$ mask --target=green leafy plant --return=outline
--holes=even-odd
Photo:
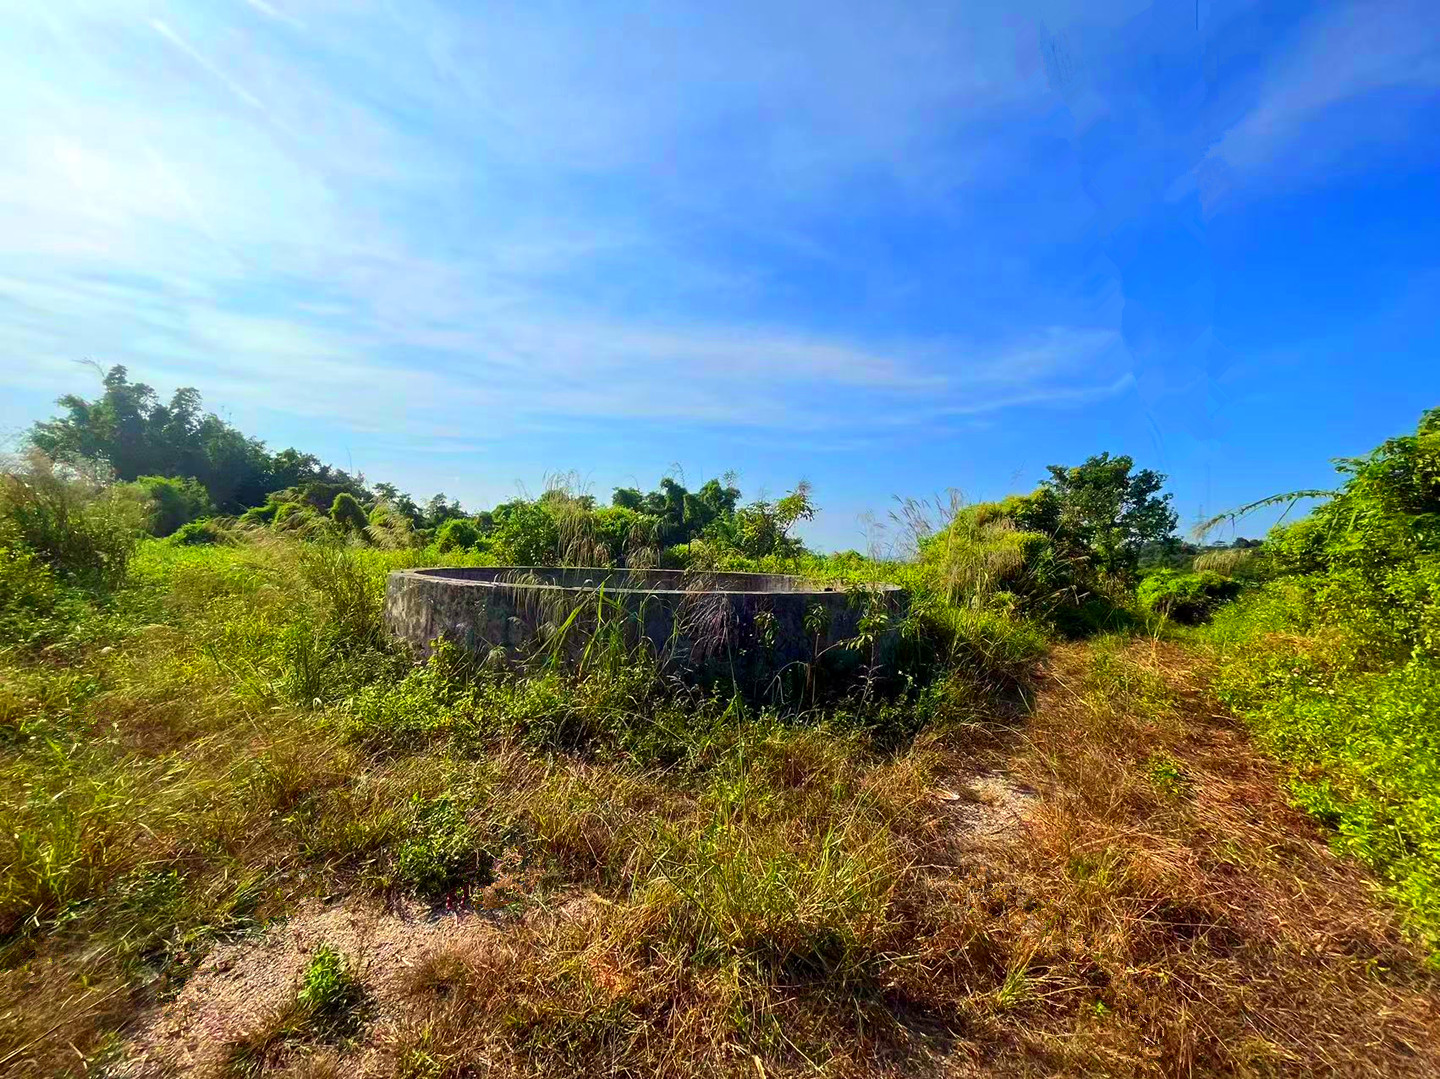
[[[369,522],[366,514],[352,493],[346,491],[342,491],[336,494],[330,507],[330,518],[343,532],[358,533],[365,529]]]
[[[213,514],[214,508],[206,488],[195,478],[152,476],[141,476],[131,485],[139,498],[150,503],[149,528],[152,535],[160,537],[170,536],[184,525]]]
[[[120,584],[145,525],[147,506],[129,490],[104,483],[100,477],[58,466],[36,453],[0,471],[0,545],[27,552],[48,566],[58,579],[93,588],[110,589]]]
[[[1223,699],[1246,717],[1271,750],[1291,767],[1290,788],[1296,801],[1336,828],[1334,843],[1364,860],[1389,880],[1392,892],[1433,947],[1440,944],[1440,808],[1434,777],[1440,765],[1440,744],[1433,719],[1440,709],[1440,408],[1424,413],[1414,433],[1388,440],[1367,456],[1336,463],[1346,482],[1302,519],[1273,529],[1258,555],[1267,566],[1267,582],[1244,599],[1219,611],[1209,632],[1220,658],[1219,690]],[[1294,492],[1235,511],[1241,514],[1265,502],[1324,496],[1327,492]]]
[[[178,546],[233,545],[236,541],[231,532],[213,519],[203,521],[192,521],[180,527],[168,538],[171,545]]]
[[[308,1024],[322,1037],[337,1038],[353,1034],[361,1022],[360,1010],[365,994],[361,985],[343,956],[329,944],[320,944],[306,965],[296,1000],[305,1013]]]
[[[1037,523],[1051,524],[1046,530],[1064,546],[1093,560],[1102,573],[1124,575],[1134,572],[1142,548],[1173,533],[1177,519],[1167,494],[1160,494],[1166,477],[1148,469],[1135,470],[1132,458],[1101,453],[1074,467],[1052,465],[1033,504],[1022,517],[1033,515]]]
[[[1155,570],[1146,575],[1137,589],[1137,599],[1144,610],[1168,617],[1183,624],[1196,624],[1207,620],[1213,611],[1239,594],[1241,587],[1239,583],[1214,572],[1181,573],[1173,570]]]
[[[1176,760],[1168,754],[1158,753],[1152,755],[1145,763],[1145,770],[1152,782],[1161,790],[1171,797],[1177,797],[1187,792],[1190,785],[1189,780]]]
[[[435,532],[435,549],[442,553],[453,551],[465,551],[474,547],[480,539],[480,534],[474,523],[468,519],[457,517],[444,521]]]
[[[0,547],[0,646],[37,644],[63,631],[72,619],[61,616],[68,610],[63,587],[57,584],[52,569],[27,551]]]
[[[449,795],[427,800],[416,794],[411,803],[412,827],[409,835],[396,851],[396,871],[399,879],[423,896],[435,897],[443,894],[467,874],[475,875],[488,865],[488,856],[476,847],[476,837],[464,814]]]

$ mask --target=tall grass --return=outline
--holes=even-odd
[[[494,865],[509,851],[541,869],[554,888],[571,881],[605,882],[645,901],[676,942],[692,932],[719,956],[776,946],[780,955],[819,957],[875,938],[904,858],[874,825],[826,813],[823,832],[788,834],[786,822],[709,800],[708,777],[732,760],[751,730],[785,741],[833,721],[862,771],[884,743],[849,705],[786,719],[656,677],[654,667],[596,640],[583,670],[490,667],[443,648],[422,667],[390,645],[380,621],[387,571],[419,562],[473,562],[477,556],[305,541],[264,532],[230,545],[188,546],[142,540],[105,604],[84,603],[73,644],[63,653],[0,653],[0,1055],[31,1075],[64,1072],[109,1054],[117,1004],[136,1007],[156,986],[178,986],[212,942],[245,933],[315,892],[406,893],[438,901],[453,890],[487,887]],[[632,777],[617,802],[593,803],[572,780],[597,768]],[[72,1000],[54,1031],[41,1000]]]
[[[49,566],[59,578],[101,588],[115,588],[124,578],[128,561],[148,518],[149,506],[126,487],[105,484],[102,479],[88,473],[58,466],[35,452],[0,468],[0,547],[25,550]]]

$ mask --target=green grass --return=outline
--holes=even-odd
[[[600,666],[583,678],[542,668],[516,674],[486,669],[445,648],[417,667],[389,643],[378,620],[385,572],[414,563],[465,563],[477,556],[316,545],[262,535],[232,546],[141,542],[120,590],[78,595],[40,640],[11,640],[0,663],[0,988],[37,1001],[33,971],[44,970],[54,1000],[75,999],[44,1067],[69,1068],[81,1057],[56,1042],[62,1034],[83,1054],[105,1051],[111,1001],[139,993],[174,992],[211,944],[251,932],[309,896],[340,893],[407,894],[438,903],[454,891],[487,887],[498,858],[520,859],[553,888],[586,879],[661,897],[673,923],[728,948],[787,929],[785,952],[822,954],[883,904],[897,868],[873,822],[837,818],[813,803],[816,850],[770,818],[762,831],[746,832],[714,785],[751,751],[764,763],[782,746],[810,746],[810,731],[826,729],[826,745],[846,746],[861,769],[929,726],[973,722],[991,693],[1020,679],[1044,642],[1027,624],[1000,614],[957,613],[938,636],[951,675],[866,705],[847,697],[804,713],[765,713],[727,698],[667,684],[643,663]],[[0,1013],[0,1056],[31,1040],[42,1010]]]
[[[1440,666],[1423,654],[1392,667],[1365,670],[1356,657],[1364,654],[1344,627],[1315,624],[1309,599],[1295,585],[1286,583],[1220,613],[1210,633],[1219,656],[1218,694],[1246,718],[1266,748],[1286,764],[1292,799],[1332,828],[1336,848],[1365,862],[1388,880],[1388,890],[1432,948],[1440,949],[1440,720]]]
[[[1197,983],[1223,1001],[1241,1000],[1225,956],[1193,955],[1189,926],[1224,919],[1207,901],[1222,878],[1193,883],[1197,853],[1125,838],[1202,813],[1200,767],[1187,758],[1177,698],[1160,671],[1135,662],[1131,637],[1097,638],[1065,677],[1082,712],[1037,718],[1032,671],[1050,645],[1045,631],[1006,603],[950,605],[917,567],[838,564],[861,580],[891,573],[917,592],[897,678],[882,692],[822,693],[819,705],[769,709],[664,679],[641,656],[572,673],[540,663],[498,668],[446,647],[418,666],[390,644],[378,621],[385,572],[411,563],[473,561],[476,556],[316,545],[266,534],[230,546],[142,542],[118,591],[83,595],[43,642],[16,641],[0,654],[0,1058],[25,1075],[80,1074],[115,1058],[121,1030],[143,1007],[177,993],[213,944],[252,935],[318,897],[506,910],[505,948],[428,956],[415,971],[404,1021],[384,1047],[399,1074],[457,1075],[484,1059],[521,1071],[585,1075],[598,1059],[631,1074],[673,1074],[738,1061],[742,1070],[866,1073],[912,1057],[931,1029],[962,1030],[972,1053],[1024,1050],[1074,1070],[1087,1056],[1163,1072],[1158,1045],[1184,1044],[1183,1010],[1148,1003],[1156,985]],[[228,1048],[229,1071],[252,1076],[340,1051],[366,1037],[365,971],[321,948],[292,990]],[[1060,792],[1022,842],[969,861],[953,847],[954,821],[935,794],[968,767],[1018,760],[1028,783]],[[1254,937],[1246,947],[1270,963],[1292,946]],[[1232,1006],[1204,1019],[1234,1034]]]

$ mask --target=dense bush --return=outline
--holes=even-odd
[[[235,540],[230,531],[214,519],[201,521],[193,521],[181,527],[169,537],[169,542],[176,546],[186,546],[223,545],[233,544]]]
[[[442,523],[435,533],[435,545],[437,550],[442,553],[453,551],[466,551],[474,547],[479,540],[480,534],[473,522],[465,518],[453,518]]]
[[[151,534],[160,537],[167,537],[184,525],[214,513],[214,507],[206,489],[199,481],[192,478],[141,476],[131,486],[140,498],[150,505],[149,528]]]
[[[1241,586],[1236,582],[1213,571],[1183,573],[1173,570],[1155,570],[1145,576],[1136,590],[1138,601],[1144,610],[1167,617],[1184,624],[1197,624],[1206,620],[1221,605],[1237,596]]]
[[[612,506],[594,510],[586,523],[587,537],[597,560],[613,565],[646,565],[656,561],[656,538],[660,530],[659,522],[637,511],[618,506]]]
[[[278,505],[270,520],[272,527],[279,529],[293,527],[302,520],[311,515],[311,511],[301,503],[295,502],[286,502]]]
[[[348,492],[342,491],[334,496],[329,508],[330,519],[345,532],[359,532],[368,525],[368,517],[354,496]]]
[[[240,515],[239,520],[244,525],[267,526],[272,524],[280,508],[280,504],[275,502],[268,502],[263,505],[250,508]]]
[[[90,587],[111,588],[121,583],[131,555],[144,528],[148,507],[125,487],[108,486],[85,474],[57,468],[37,453],[0,473],[0,546],[26,552],[50,567],[58,579]]]
[[[1014,503],[982,503],[958,509],[946,527],[919,541],[920,564],[933,568],[950,601],[965,606],[982,606],[1001,592],[1021,599],[1024,606],[1037,613],[1048,610],[1075,590],[1071,568],[1058,557],[1053,540],[1042,531],[1024,529],[1017,520]]]
[[[50,630],[59,604],[59,591],[51,568],[28,552],[0,546],[0,646],[33,643],[44,639]]]
[[[1100,454],[1075,467],[1048,466],[1049,477],[1033,492],[994,502],[951,507],[945,526],[930,534],[923,504],[906,503],[907,526],[917,534],[920,559],[952,602],[970,606],[1000,606],[1042,619],[1067,637],[1124,629],[1135,622],[1133,580],[1143,552],[1175,546],[1170,496],[1159,493],[1165,477],[1149,470],[1136,470],[1131,458]]]
[[[1433,944],[1440,943],[1440,809],[1435,778],[1440,768],[1440,548],[1440,409],[1424,415],[1414,434],[1389,440],[1367,457],[1339,462],[1346,480],[1341,490],[1302,520],[1272,531],[1259,555],[1271,580],[1250,596],[1218,613],[1210,633],[1220,652],[1219,690],[1290,767],[1293,797],[1338,829],[1336,842],[1382,872]]]
[[[486,545],[497,561],[503,564],[530,566],[556,565],[560,559],[560,532],[554,515],[538,502],[517,501],[497,507],[494,511],[495,528],[486,539]]]

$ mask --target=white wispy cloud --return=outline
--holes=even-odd
[[[1327,122],[1327,109],[1383,89],[1410,88],[1433,91],[1440,87],[1440,36],[1434,4],[1426,0],[1367,0],[1357,3],[1324,6],[1305,27],[1297,43],[1273,61],[1256,104],[1212,147],[1211,156],[1247,173],[1297,163],[1287,159],[1299,139]],[[1384,117],[1372,117],[1364,124],[1331,125],[1319,134],[1328,157],[1374,138]]]
[[[229,91],[253,108],[264,109],[261,101],[193,47],[163,21],[159,19],[152,19],[148,21],[152,28],[177,49],[226,87]]]
[[[265,0],[243,0],[247,5],[264,15],[279,22],[284,23],[301,30],[305,28],[304,23]]]
[[[707,230],[788,246],[789,258],[824,260],[827,246],[793,221],[796,208],[844,207],[847,185],[881,175],[902,197],[928,198],[965,181],[986,153],[984,140],[962,138],[966,123],[1036,106],[1044,79],[1020,61],[1007,20],[938,9],[901,11],[888,4],[758,6],[749,15],[698,8],[555,18],[528,4],[477,8],[251,1],[228,8],[184,8],[154,0],[57,4],[15,19],[16,51],[0,75],[0,93],[32,105],[6,114],[0,151],[0,371],[8,383],[68,388],[77,356],[128,364],[142,376],[200,385],[214,399],[274,408],[372,433],[402,422],[418,439],[495,438],[562,418],[825,431],[878,415],[895,427],[1026,404],[1074,404],[1114,390],[1114,329],[1103,325],[1018,326],[973,337],[858,329],[766,309],[766,289],[791,286],[708,254]]]

